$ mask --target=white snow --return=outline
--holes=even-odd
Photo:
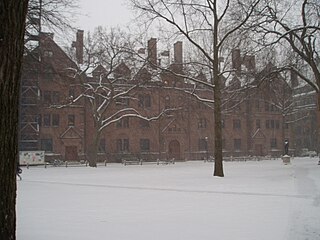
[[[238,162],[224,162],[225,178],[212,177],[213,164],[200,161],[183,162],[172,165],[150,165],[124,166],[120,164],[113,164],[96,168],[82,167],[34,167],[23,170],[23,180],[18,182],[17,215],[17,240],[98,240],[102,239],[119,240],[204,240],[208,239],[233,240],[320,240],[320,166],[317,158],[294,158],[289,165],[284,165],[280,159],[274,160]]]

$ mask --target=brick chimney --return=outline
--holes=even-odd
[[[178,64],[182,64],[183,63],[183,59],[181,58],[183,58],[182,47],[182,43],[183,42],[179,41],[175,43],[174,46],[174,63]]]
[[[76,49],[76,57],[79,64],[82,64],[83,62],[83,35],[84,31],[82,30],[78,30],[76,36],[76,40],[77,44]]]
[[[236,73],[239,74],[240,74],[241,70],[241,60],[240,49],[233,49],[232,52],[232,68],[235,69]]]
[[[297,73],[292,70],[291,70],[290,74],[291,86],[293,88],[297,87],[299,84],[298,80],[298,76]]]
[[[82,30],[78,30],[76,34],[76,41],[72,42],[72,47],[75,47],[76,49],[76,57],[77,63],[82,64],[83,62],[83,37],[84,31]]]
[[[182,42],[180,41],[176,41],[178,42],[174,43],[174,63],[173,63],[177,72],[181,72],[183,69],[183,57]]]
[[[151,66],[154,67],[156,67],[157,63],[157,39],[155,38],[151,38],[148,42],[148,61],[149,61]]]
[[[251,55],[245,55],[243,58],[243,64],[246,66],[247,70],[252,71],[254,71],[256,66],[255,61],[255,56]]]

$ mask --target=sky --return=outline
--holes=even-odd
[[[218,238],[222,240],[320,240],[320,168],[317,158],[293,158],[290,164],[284,165],[281,159],[257,161],[224,162],[225,178],[212,177],[213,163],[200,161],[179,162],[167,165],[146,164],[125,166],[119,163],[111,163],[106,166],[100,165],[96,168],[84,167],[49,167],[37,166],[23,169],[22,181],[17,181],[17,240],[97,240],[101,239],[122,240],[209,240]]]
[[[77,23],[78,27],[86,31],[93,31],[95,27],[100,26],[104,26],[109,27],[114,26],[126,27],[130,22],[133,17],[133,13],[132,12],[127,5],[128,5],[128,0],[79,0],[79,7],[80,7],[79,11],[81,15]]]

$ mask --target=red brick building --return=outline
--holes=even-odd
[[[214,115],[212,106],[199,101],[193,96],[183,90],[193,89],[193,85],[167,71],[161,71],[160,80],[154,81],[150,80],[146,86],[135,91],[135,100],[126,101],[124,105],[114,104],[107,114],[111,114],[119,108],[129,106],[138,110],[145,116],[149,117],[158,115],[166,109],[174,109],[163,115],[156,121],[149,122],[136,117],[124,118],[120,121],[111,124],[103,130],[100,139],[99,156],[100,160],[118,161],[125,155],[132,154],[146,160],[175,158],[177,160],[205,159],[213,155],[214,147]],[[52,34],[41,34],[40,46],[25,56],[22,76],[20,122],[20,150],[30,151],[35,150],[46,150],[47,161],[51,158],[58,158],[69,161],[85,159],[89,145],[93,142],[94,123],[91,112],[90,105],[84,100],[71,105],[66,105],[82,91],[80,80],[74,77],[74,72],[68,69],[77,69],[76,65],[54,41]],[[289,102],[291,91],[287,81],[279,75],[275,75],[265,78],[266,74],[273,66],[268,64],[263,71],[257,73],[255,67],[255,61],[253,56],[241,56],[240,51],[236,49],[233,54],[233,64],[236,71],[231,81],[226,83],[224,95],[226,102],[223,107],[223,149],[225,156],[274,155],[281,155],[283,150],[283,143],[285,138],[290,138],[289,126],[284,113],[286,106],[278,96],[285,96],[285,100]],[[182,42],[177,42],[174,46],[174,60],[168,68],[175,73],[183,73],[183,55]],[[148,56],[150,61],[154,66],[159,64],[156,39],[152,38],[148,43]],[[81,46],[83,41],[83,32],[79,31],[74,45],[77,49],[77,61],[82,62]],[[130,68],[122,62],[114,72],[114,77],[132,74]],[[86,77],[86,82],[95,82],[105,69],[99,65],[90,75]],[[197,87],[196,92],[199,96],[213,99],[213,90],[203,87]],[[142,69],[135,78],[147,80],[152,77],[147,69]],[[232,95],[233,91],[242,89],[245,82],[249,82],[256,88],[248,88],[239,94]],[[63,108],[56,107],[65,104]]]
[[[21,90],[20,115],[20,140],[19,145],[20,149],[25,151],[44,150],[48,158],[62,158],[66,160],[70,160],[77,159],[79,155],[83,154],[85,143],[84,134],[85,126],[84,119],[85,111],[83,102],[69,107],[61,108],[53,107],[57,105],[67,104],[76,93],[80,91],[76,81],[73,77],[73,72],[68,72],[68,68],[76,68],[77,66],[53,40],[53,34],[40,33],[39,46],[25,56],[23,63]]]

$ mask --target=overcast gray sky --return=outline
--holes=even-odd
[[[90,31],[92,32],[94,28],[100,25],[108,27],[113,26],[127,26],[132,18],[133,14],[126,5],[128,0],[80,0],[79,2],[81,15],[76,25],[80,28],[86,31]]]

